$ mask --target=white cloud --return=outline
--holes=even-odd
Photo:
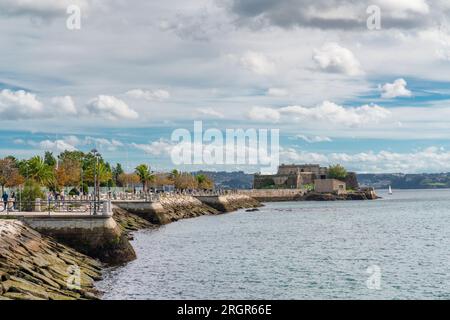
[[[317,122],[354,127],[369,123],[376,123],[386,118],[390,115],[390,111],[377,105],[365,105],[358,107],[351,107],[347,108],[329,101],[324,101],[324,102],[314,107],[310,108],[299,106],[289,106],[279,109],[280,112],[288,115],[296,121],[319,121]]]
[[[246,69],[256,74],[261,75],[267,75],[271,74],[275,72],[275,64],[270,59],[260,52],[249,51],[242,55],[239,61],[242,66]]]
[[[377,105],[365,105],[358,107],[351,107],[347,108],[329,101],[325,101],[314,107],[290,106],[279,108],[278,109],[265,107],[253,107],[247,114],[247,118],[254,121],[279,122],[281,118],[287,122],[296,122],[325,124],[338,125],[349,127],[358,127],[365,124],[373,123],[377,123],[381,120],[388,118],[391,114],[390,111]]]
[[[57,139],[53,140],[47,139],[40,141],[32,141],[34,140],[22,141],[29,145],[40,149],[45,151],[62,152],[66,150],[69,151],[73,151],[78,150],[77,146],[83,143],[77,136],[69,135],[71,136],[66,136],[61,139]]]
[[[75,151],[78,149],[77,148],[66,141],[62,140],[53,140],[55,141],[48,140],[44,140],[36,144],[40,149],[44,150],[48,150],[57,152],[70,151]]]
[[[74,135],[69,135],[59,139],[52,140],[48,139],[36,142],[32,140],[25,141],[21,139],[17,139],[13,142],[16,144],[27,144],[31,146],[36,147],[43,150],[48,150],[58,152],[62,152],[66,150],[71,151],[78,150],[79,148],[94,145],[100,150],[105,149],[109,151],[114,151],[118,149],[117,148],[125,146],[122,142],[115,139],[98,138],[89,136],[85,136],[83,139]]]
[[[448,164],[450,160],[450,151],[434,146],[412,152],[400,153],[382,150],[378,152],[369,151],[352,154],[346,153],[318,153],[302,151],[298,151],[292,148],[283,149],[280,153],[283,162],[316,162],[325,165],[329,165],[339,163],[354,171],[363,172],[389,172],[393,173],[398,172],[408,173],[427,172],[444,172],[448,171]]]
[[[73,135],[68,135],[70,136],[64,136],[62,140],[69,144],[75,146],[82,144],[82,142],[77,136]]]
[[[278,122],[280,119],[280,114],[278,110],[271,108],[263,107],[259,107],[255,106],[250,109],[251,110],[247,112],[247,118],[254,121],[265,122]]]
[[[286,89],[278,88],[270,88],[267,90],[267,94],[268,96],[277,97],[284,97],[288,95],[288,91]]]
[[[96,138],[88,136],[84,139],[83,143],[89,145],[94,145],[100,149],[106,149],[109,151],[113,151],[117,150],[118,147],[121,147],[125,145],[120,141],[114,139],[110,140],[103,138]]]
[[[381,97],[384,98],[391,99],[389,98],[404,97],[409,97],[412,95],[411,91],[406,88],[407,84],[407,82],[403,79],[401,78],[396,80],[392,83],[387,83],[380,87],[380,89],[382,92]]]
[[[296,137],[305,141],[309,143],[313,143],[328,142],[332,142],[332,139],[328,137],[324,136],[312,136],[300,135],[296,135]]]
[[[52,97],[51,102],[54,107],[56,112],[66,114],[72,115],[76,115],[77,111],[74,100],[71,96],[63,96],[59,97]]]
[[[343,47],[336,43],[326,43],[319,49],[314,49],[313,59],[319,68],[324,71],[332,73],[339,73],[351,76],[354,76],[363,74],[360,63],[354,55],[349,49]]]
[[[99,95],[99,96],[89,101],[86,107],[89,113],[103,117],[110,120],[121,120],[138,119],[138,113],[134,110],[129,107],[125,102],[113,96],[103,95]]]
[[[43,104],[37,98],[35,94],[30,93],[23,90],[13,91],[6,89],[0,91],[0,119],[13,120],[27,118],[31,118],[43,112]]]
[[[150,101],[159,100],[157,101],[162,101],[170,98],[170,94],[168,91],[160,89],[152,91],[139,89],[134,89],[127,92],[126,91],[126,95],[132,98],[137,99],[142,99]]]
[[[112,96],[101,95],[89,101],[86,107],[78,111],[72,96],[58,96],[49,98],[43,102],[35,94],[23,90],[13,91],[8,89],[0,90],[0,120],[42,119],[48,120],[53,119],[65,120],[69,119],[72,121],[83,115],[92,116],[97,116],[112,120],[121,120],[136,119],[139,113],[132,109],[123,101]]]
[[[224,114],[212,108],[198,108],[197,111],[200,114],[206,116],[217,118],[224,118]]]
[[[148,144],[142,144],[132,143],[131,146],[146,153],[150,154],[154,156],[166,155],[170,154],[171,150],[172,150],[173,146],[170,142],[163,139],[159,139],[161,140],[151,142]]]

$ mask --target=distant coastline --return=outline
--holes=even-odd
[[[362,186],[374,187],[376,189],[387,189],[390,184],[392,188],[397,189],[445,189],[450,188],[450,173],[426,173],[414,174],[392,173],[379,173],[375,174],[357,173],[357,177],[360,184]],[[209,171],[199,171],[198,173],[206,174],[214,180],[218,188],[229,189],[251,189],[253,181],[253,174],[245,173],[242,171],[229,172],[221,171],[217,172]]]

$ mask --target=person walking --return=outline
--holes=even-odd
[[[3,203],[4,205],[4,209],[3,211],[7,210],[8,198],[9,198],[7,193],[5,192],[7,191],[5,191],[2,196]]]

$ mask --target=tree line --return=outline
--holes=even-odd
[[[194,176],[190,173],[174,170],[169,173],[158,173],[152,172],[150,166],[143,164],[138,165],[133,172],[125,172],[121,164],[112,165],[103,159],[101,155],[96,155],[91,152],[86,153],[81,151],[64,151],[55,157],[52,152],[45,152],[44,157],[38,156],[21,160],[11,156],[0,159],[0,183],[3,193],[5,188],[12,188],[32,184],[47,188],[51,191],[57,192],[67,187],[73,187],[75,192],[88,193],[88,187],[92,187],[96,181],[98,187],[119,187],[132,188],[140,184],[145,192],[152,188],[156,188],[166,185],[172,185],[178,190],[195,189],[213,189],[214,183],[210,177],[202,174]]]

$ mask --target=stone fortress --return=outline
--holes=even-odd
[[[355,190],[359,188],[355,173],[351,172],[348,173],[345,181],[342,181],[334,179],[329,179],[327,167],[322,167],[318,164],[283,164],[278,167],[278,174],[268,175],[255,174],[254,176],[253,189],[299,189],[306,188],[308,185],[315,188],[318,192],[331,192],[344,193],[348,187]]]

